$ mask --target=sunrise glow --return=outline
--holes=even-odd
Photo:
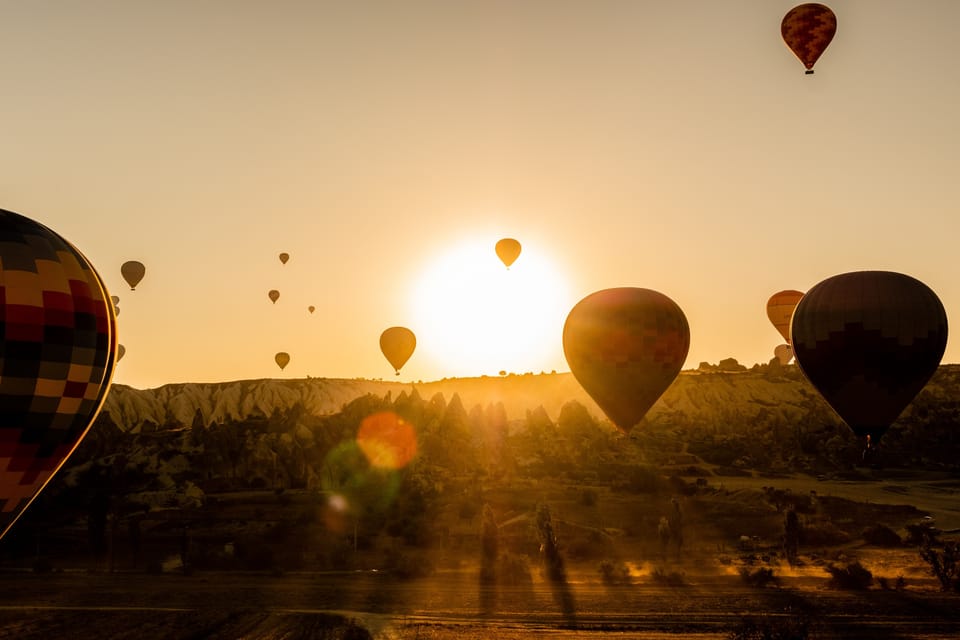
[[[532,243],[525,243],[521,255],[508,270],[496,256],[493,241],[477,240],[457,245],[430,262],[418,281],[412,296],[413,314],[416,319],[419,357],[430,359],[451,376],[549,371],[563,367],[561,340],[563,322],[574,302],[564,277],[553,262]]]

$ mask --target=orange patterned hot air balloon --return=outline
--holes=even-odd
[[[562,338],[565,357],[575,378],[616,426],[626,433],[637,424],[678,375],[687,356],[690,340],[689,328],[685,315],[675,302],[661,293],[648,289],[624,287],[602,290],[589,295],[574,306],[566,319]]]
[[[769,298],[766,309],[769,320],[789,345],[790,342],[790,323],[793,312],[799,302],[803,297],[804,293],[794,290],[785,290],[774,294]]]
[[[116,324],[111,298],[95,269],[75,247],[44,225],[12,212],[0,209],[0,537],[4,534],[79,444],[93,423],[106,396],[118,354]]]
[[[817,3],[805,3],[790,10],[783,19],[781,25],[781,33],[784,40],[787,45],[806,67],[806,74],[814,74],[813,67],[832,40],[836,32],[837,26],[837,19],[832,10],[824,5]]]

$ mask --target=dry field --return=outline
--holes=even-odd
[[[379,574],[323,574],[274,576],[244,573],[181,575],[58,573],[45,575],[8,573],[0,575],[0,637],[24,639],[164,638],[271,639],[323,638],[441,639],[466,638],[728,638],[748,617],[783,627],[806,624],[810,638],[960,638],[960,596],[939,593],[930,580],[909,579],[907,590],[850,592],[827,589],[823,578],[806,575],[786,576],[779,587],[757,588],[745,586],[736,575],[688,576],[685,586],[666,587],[641,579],[635,585],[610,588],[590,575],[569,584],[574,609],[563,615],[550,585],[538,578],[533,587],[480,594],[475,572],[443,572],[433,578],[403,583]]]

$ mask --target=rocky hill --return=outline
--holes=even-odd
[[[394,396],[415,391],[427,400],[440,393],[446,400],[457,394],[466,408],[502,403],[509,420],[523,419],[527,412],[541,407],[555,420],[565,402],[574,400],[586,406],[597,419],[604,419],[601,411],[569,373],[494,377],[456,378],[418,384],[356,379],[311,378],[296,380],[259,379],[218,383],[172,384],[149,390],[140,390],[120,385],[111,387],[102,415],[122,431],[133,433],[188,427],[206,427],[285,413],[296,407],[312,417],[337,413],[345,404],[363,395]],[[775,373],[759,368],[750,371],[705,373],[698,371],[684,371],[647,415],[649,420],[656,421],[683,416],[698,421],[733,415],[745,421],[772,413],[784,421],[797,420],[816,393],[794,367],[776,369]]]

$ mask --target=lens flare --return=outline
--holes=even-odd
[[[416,434],[412,425],[391,411],[384,411],[369,416],[362,421],[357,437],[357,443],[372,466],[387,469],[401,469],[411,461],[417,450]]]

